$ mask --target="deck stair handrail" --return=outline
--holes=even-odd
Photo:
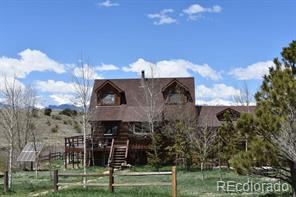
[[[127,139],[126,146],[125,159],[126,160],[127,160],[129,148],[129,139]]]
[[[115,141],[113,137],[112,140],[112,141],[110,150],[108,162],[108,166],[110,166],[111,163],[113,158],[114,148],[114,141]]]

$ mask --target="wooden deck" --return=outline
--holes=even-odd
[[[90,136],[92,135],[87,135],[86,140],[86,148],[88,165],[92,165],[93,161],[97,161],[101,163],[107,158],[110,152],[113,139],[116,139],[117,149],[120,146],[121,142],[124,142],[123,136],[117,137],[113,136],[95,137]],[[78,136],[74,136],[65,138],[64,154],[65,164],[66,168],[68,164],[72,164],[72,166],[77,165],[77,166],[82,165],[83,155],[84,149],[84,145],[83,134]],[[125,139],[125,144],[128,140],[129,142],[127,149],[128,151],[126,154],[126,160],[128,157],[128,152],[132,153],[139,151],[144,151],[149,150],[149,143],[147,143],[147,140],[137,140],[132,137]]]

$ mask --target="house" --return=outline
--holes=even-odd
[[[149,148],[150,141],[149,134],[151,122],[160,123],[167,122],[178,119],[190,120],[194,121],[198,120],[210,125],[212,127],[219,127],[219,119],[225,111],[230,111],[234,116],[248,109],[242,106],[238,107],[206,106],[195,106],[195,95],[194,78],[190,77],[182,78],[146,78],[143,71],[140,79],[125,79],[95,80],[90,105],[91,119],[90,117],[91,130],[91,134],[87,136],[87,159],[90,165],[109,165],[115,167],[120,167],[126,164],[139,164],[147,162],[146,152]],[[65,165],[79,163],[82,158],[83,152],[83,136],[74,136],[65,138]]]

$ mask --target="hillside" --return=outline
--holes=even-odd
[[[36,131],[38,140],[43,143],[45,147],[53,147],[61,150],[64,146],[64,137],[67,137],[75,135],[82,135],[81,115],[79,113],[75,116],[69,116],[61,114],[60,115],[60,111],[53,110],[50,116],[45,115],[43,110],[38,110],[33,122],[36,127]],[[8,143],[4,135],[3,128],[0,127],[0,151],[7,147]]]

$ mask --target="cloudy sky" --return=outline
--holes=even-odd
[[[149,75],[149,66],[154,66],[158,77],[195,77],[196,96],[198,104],[232,104],[234,96],[238,94],[245,80],[253,93],[259,88],[263,76],[273,64],[272,59],[280,55],[281,48],[296,38],[296,11],[296,1],[281,0],[277,1],[264,0],[260,1],[219,1],[177,0],[96,0],[74,1],[50,0],[46,1],[28,0],[2,0],[0,6],[0,84],[4,77],[11,77],[17,75],[20,83],[33,86],[41,97],[42,105],[70,103],[73,94],[72,75],[76,65],[82,57],[93,67],[96,78],[132,78],[139,77],[140,70],[145,70]]]

